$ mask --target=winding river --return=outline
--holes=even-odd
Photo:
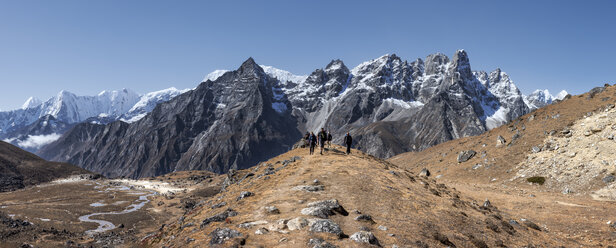
[[[142,195],[132,204],[128,206],[122,211],[105,212],[99,213],[93,213],[86,215],[80,216],[79,220],[83,222],[88,222],[97,223],[99,226],[95,229],[90,230],[86,231],[86,235],[92,235],[96,233],[99,233],[111,230],[117,227],[111,222],[103,220],[92,219],[90,218],[94,216],[107,215],[117,215],[130,213],[138,210],[142,208],[146,204],[151,201],[147,198],[156,194],[153,191],[146,190],[142,192],[147,194],[146,195]],[[122,188],[119,190],[123,190],[126,188]]]

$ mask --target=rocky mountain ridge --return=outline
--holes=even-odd
[[[333,60],[325,68],[316,70],[308,76],[296,76],[275,68],[259,66],[250,58],[236,71],[218,71],[206,77],[206,81],[194,90],[185,93],[160,106],[160,111],[146,115],[149,121],[139,121],[131,124],[113,123],[99,127],[84,125],[75,128],[63,138],[47,146],[41,153],[45,158],[74,163],[109,176],[126,176],[137,177],[158,175],[178,170],[205,169],[221,173],[231,169],[242,168],[267,157],[290,148],[306,130],[317,132],[322,126],[332,132],[335,143],[340,143],[347,130],[353,134],[356,147],[378,157],[385,158],[409,151],[418,151],[449,140],[480,134],[530,111],[518,89],[507,75],[498,69],[490,73],[472,71],[467,53],[459,49],[451,59],[439,53],[409,63],[394,55],[387,55],[361,64],[350,70],[339,60]],[[273,150],[262,146],[260,135],[275,136]],[[99,154],[115,157],[119,161],[112,161]],[[206,92],[214,92],[214,96],[204,99]],[[252,91],[257,96],[243,95]],[[84,133],[85,129],[99,133]],[[255,81],[261,81],[257,90]],[[153,136],[147,139],[141,134]],[[238,94],[230,93],[233,88]]]
[[[66,160],[113,177],[121,176],[140,177],[158,175],[180,170],[206,170],[221,173],[231,169],[243,168],[288,150],[302,136],[296,128],[296,122],[284,108],[290,105],[285,97],[279,98],[272,90],[274,81],[250,58],[235,71],[226,73],[215,81],[207,81],[201,84],[195,89],[156,106],[152,112],[136,122],[130,124],[119,121],[104,125],[87,123],[78,125],[57,141],[41,150],[41,156],[56,160]]]

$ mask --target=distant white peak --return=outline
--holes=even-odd
[[[35,97],[31,97],[26,100],[26,102],[22,105],[22,109],[26,109],[36,107],[42,104],[42,101],[39,99]]]
[[[225,73],[229,71],[230,70],[216,70],[212,72],[206,75],[206,76],[203,80],[203,82],[210,80],[213,81],[217,79]]]
[[[267,74],[271,77],[277,78],[280,81],[284,83],[285,82],[290,81],[294,83],[298,84],[304,81],[305,81],[308,76],[306,75],[296,75],[288,71],[265,65],[260,65],[266,74]]]
[[[555,99],[560,100],[564,99],[569,93],[565,90],[560,91],[556,96],[554,96]]]

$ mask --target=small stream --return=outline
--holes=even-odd
[[[146,195],[142,195],[132,204],[128,206],[122,211],[105,212],[99,213],[93,213],[86,215],[80,216],[79,220],[83,222],[88,222],[97,223],[99,226],[95,229],[86,231],[86,235],[92,235],[96,233],[99,233],[111,230],[117,227],[111,222],[103,220],[89,219],[94,216],[105,215],[115,215],[131,213],[140,209],[146,204],[151,201],[147,198],[155,195],[155,192],[147,190],[143,193],[146,193]],[[119,190],[128,190],[128,187],[124,187]]]

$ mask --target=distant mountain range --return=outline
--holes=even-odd
[[[221,173],[230,169],[245,168],[288,149],[307,131],[317,131],[321,126],[333,132],[336,142],[340,143],[344,133],[350,131],[356,139],[356,147],[377,156],[385,158],[407,151],[417,151],[448,140],[482,133],[512,120],[542,105],[548,104],[556,98],[538,93],[527,97],[523,96],[508,75],[499,69],[490,72],[472,71],[467,53],[459,49],[451,60],[443,54],[438,53],[411,62],[405,61],[393,54],[365,62],[350,70],[341,60],[335,60],[307,76],[300,76],[269,66],[260,66],[251,58],[235,71],[218,70],[210,73],[198,87],[157,105],[152,112],[141,118],[114,117],[119,120],[134,120],[130,124],[119,122],[114,123],[90,122],[77,125],[56,141],[43,148],[39,153],[45,158],[70,162],[109,176],[122,176],[139,177],[157,175],[180,170],[203,169]]]
[[[171,88],[141,95],[127,89],[116,91],[104,91],[95,96],[78,96],[67,91],[61,91],[55,96],[44,102],[32,96],[23,104],[22,108],[10,111],[0,112],[0,138],[15,145],[30,151],[35,151],[42,146],[58,138],[66,131],[76,124],[84,122],[90,122],[106,124],[118,120],[131,123],[138,120],[151,111],[157,104],[168,100],[186,91]]]

